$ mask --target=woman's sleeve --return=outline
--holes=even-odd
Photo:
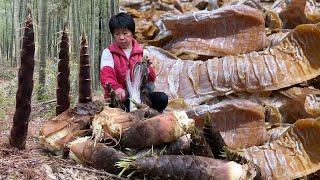
[[[101,84],[106,91],[107,91],[106,83],[110,83],[110,84],[114,91],[115,90],[119,88],[123,88],[121,84],[118,83],[116,76],[116,72],[114,68],[114,60],[112,55],[109,50],[110,49],[105,49],[102,54],[101,58],[100,69],[101,67],[100,74],[100,78]]]
[[[156,78],[156,74],[153,68],[153,67],[150,66],[148,69],[149,73],[148,74],[148,81],[151,82],[155,82]]]

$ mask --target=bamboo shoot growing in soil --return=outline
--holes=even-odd
[[[246,165],[247,164],[241,165],[232,161],[227,161],[221,160],[198,156],[182,155],[162,155],[164,156],[148,157],[136,159],[128,159],[117,163],[117,166],[126,168],[130,168],[132,170],[143,174],[149,177],[153,177],[163,179],[169,179],[176,180],[174,179],[196,180],[194,179],[203,180],[215,179],[224,180],[238,180],[253,179],[258,173],[254,167]]]
[[[88,44],[87,39],[85,35],[82,35],[81,39],[80,56],[80,62],[79,81],[79,97],[78,102],[81,103],[87,103],[92,101],[92,90],[91,81],[90,66],[90,62],[88,50]]]
[[[116,167],[115,164],[122,159],[126,158],[128,156],[127,155],[111,147],[109,147],[104,144],[100,143],[96,143],[92,140],[90,140],[87,138],[78,138],[78,139],[70,143],[70,154],[69,154],[71,158],[72,159],[81,164],[91,165],[95,168],[99,169],[103,169],[111,173],[117,174],[121,172],[121,168]]]
[[[57,89],[56,91],[57,95],[57,97],[56,116],[69,109],[70,105],[70,98],[69,94],[70,90],[70,81],[69,76],[70,76],[69,55],[69,41],[67,32],[66,27],[66,23],[65,25],[62,34],[60,45],[59,60],[58,64]]]
[[[185,112],[172,112],[170,113],[162,114],[137,123],[132,126],[123,132],[121,137],[120,142],[121,147],[136,148],[141,148],[154,146],[163,144],[174,141],[183,135],[190,133],[195,127],[194,120],[189,118]]]
[[[295,123],[283,134],[275,140],[271,142],[261,146],[253,146],[249,148],[241,150],[238,153],[247,159],[253,162],[261,168],[262,174],[270,179],[293,179],[302,177],[310,174],[320,170],[320,138],[318,137],[320,133],[320,124],[319,120],[309,119],[300,119]]]
[[[21,66],[18,73],[18,87],[16,95],[16,108],[13,119],[13,123],[12,128],[10,133],[9,142],[12,147],[16,147],[20,149],[25,149],[26,143],[26,138],[28,130],[28,126],[29,118],[31,110],[31,97],[33,89],[34,81],[33,83],[34,61],[35,45],[34,40],[34,36],[33,23],[30,9],[28,9],[28,13],[25,24],[25,33],[23,37],[23,40],[21,54]]]

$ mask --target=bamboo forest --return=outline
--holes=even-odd
[[[0,179],[11,180],[26,179],[47,180],[128,179],[245,180],[249,179],[264,180],[315,180],[320,178],[320,115],[320,0],[21,0],[0,0]]]

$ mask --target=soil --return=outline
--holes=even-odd
[[[77,180],[88,179],[92,180],[99,179],[117,179],[116,175],[109,174],[101,170],[97,170],[90,167],[77,164],[69,158],[64,158],[61,156],[56,156],[44,151],[39,141],[39,131],[44,124],[52,117],[48,117],[48,112],[55,110],[54,105],[51,101],[50,103],[40,103],[32,104],[32,110],[28,127],[28,133],[26,143],[26,147],[24,150],[20,150],[10,147],[8,137],[9,137],[12,124],[15,107],[9,107],[10,110],[6,112],[6,119],[0,119],[0,179],[13,180],[23,180],[27,179],[38,180],[57,180],[61,179],[66,180]],[[3,85],[6,81],[0,79],[0,84]]]

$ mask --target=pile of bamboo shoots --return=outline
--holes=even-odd
[[[41,140],[45,148],[57,154],[66,154],[77,162],[124,177],[171,179],[285,179],[307,178],[320,170],[320,141],[317,137],[320,132],[320,95],[319,84],[320,66],[320,26],[319,3],[312,0],[297,0],[287,1],[283,0],[262,2],[252,0],[242,1],[170,0],[148,1],[122,1],[122,8],[134,17],[137,27],[136,36],[139,42],[145,44],[155,60],[153,65],[157,75],[155,91],[164,91],[171,100],[163,115],[145,106],[136,106],[134,111],[126,112],[122,109],[103,106],[89,106],[82,108],[69,109],[46,124],[41,131]],[[138,91],[136,81],[129,82],[130,88]]]
[[[82,116],[72,110],[68,110],[50,121],[44,127],[41,132],[44,146],[49,150],[58,154],[70,151],[69,156],[79,163],[89,165],[99,169],[103,169],[111,173],[116,173],[123,176],[128,175],[142,178],[144,174],[149,177],[154,177],[180,179],[190,179],[194,178],[209,179],[217,177],[227,179],[244,179],[256,177],[261,174],[258,168],[252,162],[239,162],[231,161],[221,157],[222,146],[210,157],[199,156],[197,152],[206,141],[206,137],[220,138],[221,142],[216,143],[224,143],[222,136],[218,133],[210,133],[217,128],[213,128],[211,124],[214,123],[211,118],[207,119],[210,128],[205,136],[198,129],[195,125],[195,120],[189,118],[185,111],[175,111],[162,114],[155,114],[151,115],[153,110],[147,109],[140,109],[130,112],[126,112],[118,108],[105,107],[101,112],[97,111],[95,115],[91,117],[86,114]],[[264,115],[262,111],[258,109],[255,115],[249,115],[253,121],[259,121]],[[208,143],[208,153],[213,148],[217,149],[214,143]],[[262,144],[260,140],[251,142],[256,145]],[[261,136],[260,131],[256,131],[257,136]],[[224,106],[229,106],[235,102],[231,102]],[[252,112],[251,110],[242,108],[245,111]],[[75,138],[75,135],[82,136],[81,138]],[[228,108],[219,107],[227,111]],[[178,167],[181,171],[175,171]],[[265,129],[262,134],[266,135]],[[248,142],[244,142],[244,147]],[[264,124],[259,125],[263,128]],[[243,132],[239,132],[239,137],[242,133]]]

